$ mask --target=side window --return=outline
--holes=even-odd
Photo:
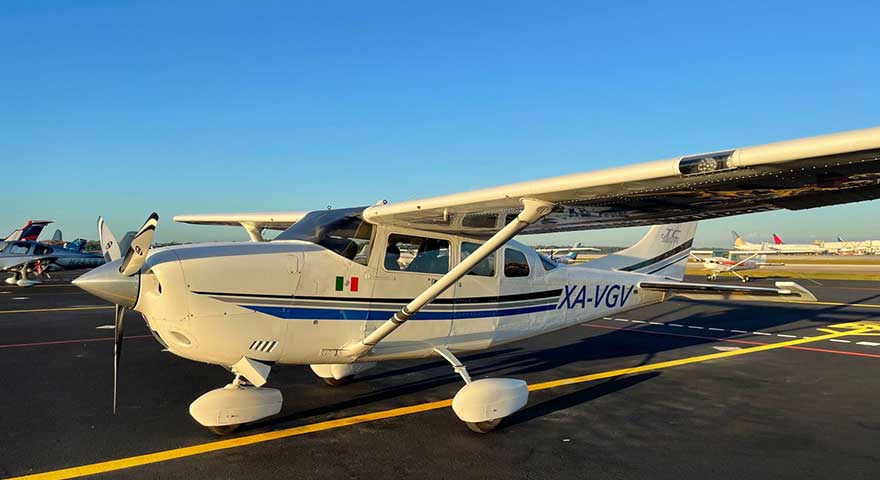
[[[393,234],[389,236],[383,264],[384,268],[389,271],[400,271],[439,274],[446,274],[449,270],[449,242],[445,240],[398,234]]]
[[[545,271],[550,271],[556,268],[557,268],[558,264],[553,261],[545,256],[539,253],[538,255]]]
[[[10,254],[24,255],[28,253],[29,249],[29,244],[24,242],[18,242],[14,243],[9,251]]]
[[[469,275],[492,277],[495,275],[496,256],[494,251],[491,255],[481,261],[472,269],[466,274]],[[461,259],[464,260],[480,247],[481,244],[466,242],[462,242],[461,249]]]
[[[513,249],[507,248],[504,255],[504,273],[505,277],[528,277],[530,273],[529,265],[525,256],[522,252]]]

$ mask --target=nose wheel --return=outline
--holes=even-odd
[[[231,434],[235,432],[240,428],[242,424],[232,424],[234,425],[211,426],[206,427],[209,431],[218,436],[225,436]]]
[[[466,426],[472,431],[474,432],[483,434],[488,433],[496,429],[500,424],[503,419],[499,418],[492,420],[477,422],[465,422]]]

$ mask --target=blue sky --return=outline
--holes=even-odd
[[[0,8],[0,136],[5,198],[0,209],[0,230],[12,230],[29,218],[55,218],[67,237],[95,237],[95,218],[102,213],[116,232],[137,228],[153,209],[161,215],[158,241],[246,239],[241,229],[174,225],[169,218],[178,213],[318,209],[409,199],[691,153],[880,125],[876,25],[880,12],[877,2],[836,2],[812,7],[805,2],[665,3],[611,2],[279,2],[51,1],[5,1]],[[832,237],[879,238],[880,201],[801,212],[777,212],[709,221],[701,225],[697,244],[728,245],[732,228],[757,241],[776,231],[790,242]],[[527,242],[624,244],[638,237],[643,228],[525,238]]]

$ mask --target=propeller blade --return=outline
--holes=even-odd
[[[145,262],[158,222],[158,216],[154,211],[132,240],[129,248],[125,255],[120,271],[123,275],[130,276],[138,273]]]
[[[113,414],[116,413],[118,383],[119,364],[122,350],[123,331],[124,329],[123,323],[125,308],[119,305],[115,305],[114,342],[114,368],[113,391]]]
[[[105,222],[103,217],[98,217],[98,230],[102,253],[106,261],[109,262],[119,259],[122,255],[117,240]]]

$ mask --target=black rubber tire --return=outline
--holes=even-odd
[[[708,281],[710,281],[714,280],[714,278],[711,274],[707,274],[707,276],[706,276]]]
[[[501,418],[492,420],[480,422],[464,422],[470,430],[477,433],[485,434],[490,432],[494,430],[498,427],[502,420]]]
[[[746,274],[743,278],[743,282],[746,283],[750,281],[752,279],[747,275]]]
[[[241,426],[241,424],[232,424],[234,425],[211,426],[206,427],[214,434],[218,436],[225,436],[233,433],[237,431]]]
[[[322,377],[322,379],[327,385],[336,387],[337,386],[341,386],[345,385],[349,383],[354,379],[354,375],[352,375],[337,379],[332,377],[326,378]]]

